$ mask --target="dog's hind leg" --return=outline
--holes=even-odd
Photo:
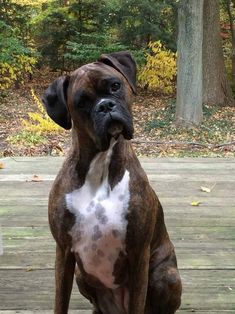
[[[148,314],[174,314],[179,307],[181,302],[181,294],[182,290],[181,281],[177,267],[176,259],[174,251],[172,251],[171,255],[164,259],[161,263],[156,265],[157,255],[155,259],[154,256],[151,259],[149,273],[149,278],[147,300],[148,308],[146,312]]]
[[[75,258],[69,249],[62,250],[57,243],[56,250],[56,259],[55,270],[56,288],[55,305],[54,314],[64,314],[68,313],[69,302],[73,283],[75,263]]]
[[[93,313],[94,314],[104,314],[98,309],[97,302],[96,289],[87,284],[87,283],[83,278],[78,266],[76,264],[75,270],[75,274],[76,282],[78,286],[79,291],[84,297],[90,301],[94,308]]]

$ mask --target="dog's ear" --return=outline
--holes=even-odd
[[[71,118],[67,108],[67,91],[69,83],[69,76],[61,76],[52,83],[47,89],[42,97],[42,101],[45,107],[48,114],[52,120],[65,129],[70,129],[72,125],[71,122]]]
[[[108,54],[102,54],[98,60],[98,61],[106,64],[114,68],[122,74],[127,80],[132,89],[133,92],[136,93],[136,64],[131,54],[127,51],[119,51],[121,52],[117,52]]]

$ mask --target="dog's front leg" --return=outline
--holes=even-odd
[[[148,273],[149,269],[150,247],[146,247],[140,254],[133,254],[131,260],[131,264],[130,279],[129,294],[130,292],[129,310],[129,314],[144,314],[145,310],[146,298],[148,286]]]
[[[75,266],[75,256],[71,253],[70,248],[64,249],[60,248],[57,243],[56,250],[55,275],[56,285],[55,305],[54,312],[56,314],[67,314],[69,305],[70,298],[73,282]]]

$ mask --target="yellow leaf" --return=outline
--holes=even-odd
[[[200,206],[198,205],[202,203],[199,201],[192,201],[191,204],[191,206]]]
[[[0,163],[0,169],[4,169],[5,167],[5,166],[1,161]]]

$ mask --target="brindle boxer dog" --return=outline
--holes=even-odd
[[[98,61],[81,67],[68,76],[63,76],[54,81],[48,88],[43,97],[43,102],[50,117],[58,124],[66,129],[72,128],[72,147],[53,185],[49,199],[49,220],[52,233],[56,241],[56,284],[55,313],[64,314],[68,312],[69,303],[74,274],[80,291],[93,305],[95,314],[174,314],[180,305],[181,293],[181,284],[173,245],[170,240],[165,226],[162,208],[132,148],[130,140],[133,135],[133,126],[131,108],[132,95],[136,90],[136,65],[129,52],[118,52],[100,56]]]

